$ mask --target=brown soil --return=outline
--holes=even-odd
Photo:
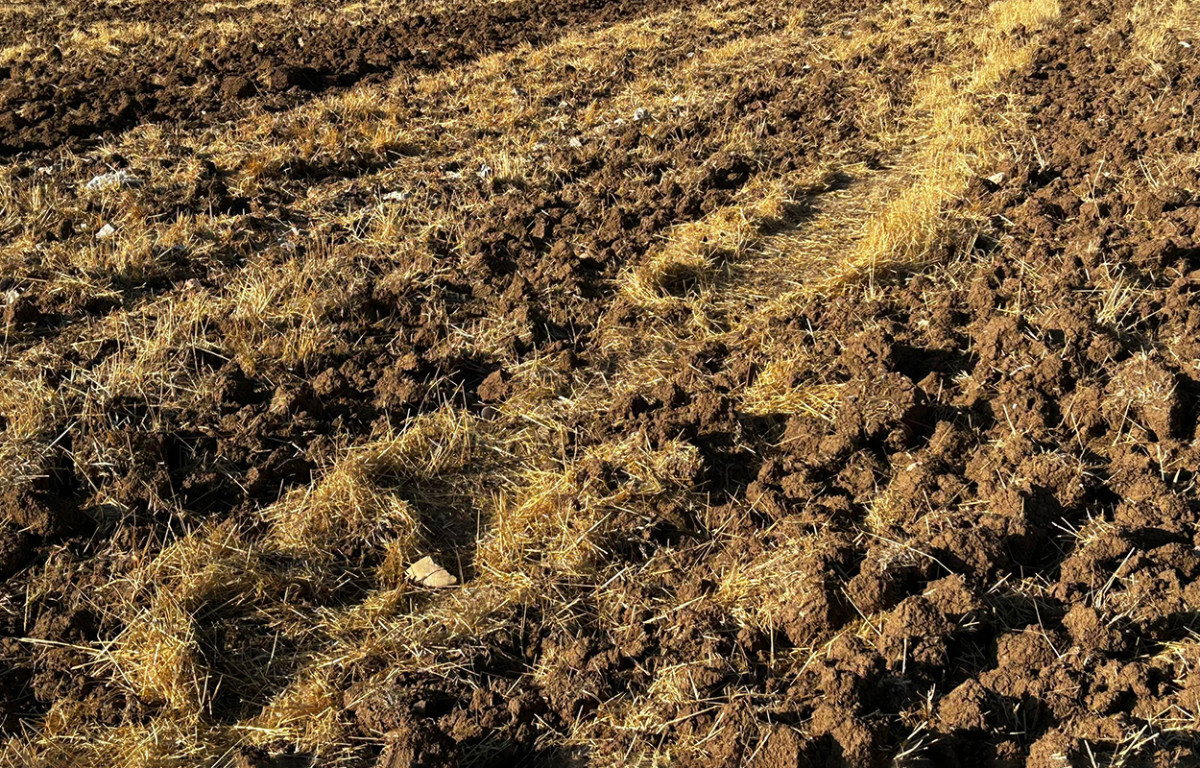
[[[564,583],[565,607],[552,615],[537,603],[507,607],[498,627],[424,669],[391,670],[368,650],[338,677],[339,715],[365,749],[357,764],[382,767],[618,763],[642,737],[602,715],[686,667],[689,699],[654,702],[659,746],[703,744],[674,756],[678,765],[783,768],[823,765],[1185,765],[1200,761],[1194,729],[1162,727],[1163,718],[1193,718],[1200,704],[1198,660],[1174,649],[1195,638],[1200,600],[1199,434],[1200,182],[1166,188],[1138,169],[1152,157],[1200,152],[1191,124],[1200,87],[1200,62],[1193,57],[1169,72],[1139,71],[1127,1],[1065,0],[1060,22],[1039,34],[1036,58],[1009,86],[1030,122],[1016,129],[1033,148],[954,204],[983,211],[988,225],[965,258],[822,300],[760,332],[828,362],[826,378],[842,390],[835,415],[751,416],[738,398],[760,375],[754,338],[677,345],[667,374],[566,425],[560,453],[577,457],[636,433],[656,452],[681,442],[696,451],[681,493],[657,497],[651,519],[617,508],[601,543],[603,584]],[[937,39],[913,39],[836,68],[787,63],[731,79],[733,98],[622,127],[601,140],[546,150],[554,181],[533,186],[445,165],[468,179],[453,193],[470,216],[461,228],[429,233],[426,259],[403,266],[430,279],[407,282],[369,268],[322,316],[334,341],[300,365],[253,368],[224,347],[245,320],[220,316],[205,330],[208,346],[175,355],[200,398],[170,407],[118,395],[97,414],[71,394],[130,342],[86,334],[117,311],[154,311],[153,299],[188,285],[218,287],[253,253],[275,248],[301,193],[283,186],[244,199],[209,162],[189,188],[141,201],[149,219],[202,209],[245,218],[227,254],[204,262],[161,260],[160,271],[97,296],[73,296],[36,269],[0,282],[26,292],[3,317],[13,354],[34,350],[38,379],[63,395],[37,478],[13,480],[0,498],[0,732],[15,743],[69,704],[90,725],[115,729],[147,723],[170,705],[134,694],[90,655],[129,629],[89,598],[204,523],[228,522],[254,544],[267,540],[260,511],[315,482],[337,451],[450,404],[488,424],[500,420],[524,365],[549,359],[560,381],[591,381],[621,368],[605,333],[637,337],[662,323],[619,291],[621,276],[676,228],[732,204],[755,178],[805,169],[837,146],[839,164],[879,170],[890,158],[869,136],[874,116],[846,113],[853,85],[865,78],[902,103],[919,73],[946,56]],[[208,127],[255,110],[286,110],[325,91],[451,66],[669,7],[654,1],[483,4],[376,23],[292,21],[283,36],[249,25],[218,47],[145,43],[118,59],[79,59],[55,53],[50,40],[0,70],[0,152],[62,156],[149,121]],[[278,596],[250,590],[237,601],[208,600],[192,612],[198,661],[220,684],[206,701],[205,725],[237,724],[260,714],[302,662],[304,637],[286,637],[258,609]],[[765,628],[739,621],[716,600],[727,574],[803,540],[792,578],[807,588]],[[363,602],[381,554],[366,545],[336,554],[327,581],[296,578],[286,597],[315,615]],[[417,511],[439,551],[470,561],[478,530],[449,504]],[[84,236],[66,212],[60,221],[0,222],[1,234],[65,243]],[[239,745],[232,765],[319,765],[305,750]],[[819,209],[818,198],[852,183],[839,175],[801,192],[779,227],[801,228]],[[358,178],[378,169],[368,162],[290,167],[289,184]],[[617,459],[584,463],[578,487],[615,490],[631,481]],[[854,21],[865,4],[845,2],[804,17],[815,37]],[[464,354],[454,329],[488,327],[512,323],[501,345]],[[148,14],[159,24],[188,24],[187,3],[164,3]],[[32,159],[14,157],[21,195],[41,184]],[[729,151],[722,137],[737,130],[757,136],[753,150]],[[768,13],[739,32],[747,38],[776,28]],[[686,278],[663,289],[683,297],[699,291]],[[986,4],[969,2],[949,13],[967,21]],[[71,210],[103,207],[67,189]],[[652,64],[669,68],[687,60],[683,47]],[[586,735],[587,750],[564,744],[566,734]],[[904,716],[917,710],[925,720],[918,734]],[[138,172],[139,158],[107,158]],[[144,16],[117,10],[96,20]]]
[[[388,22],[358,21],[341,16],[287,22],[287,35],[276,34],[279,22],[243,24],[216,46],[208,35],[164,40],[152,38],[112,56],[79,58],[64,54],[54,38],[43,33],[41,43],[0,70],[0,155],[77,144],[81,141],[149,122],[206,122],[235,116],[242,101],[256,96],[267,109],[283,109],[312,94],[394,74],[398,70],[427,71],[461,63],[522,44],[546,44],[560,34],[652,12],[667,4],[643,0],[615,3],[598,0],[570,0],[552,4],[531,2],[484,3],[437,12],[421,13]],[[136,17],[139,22],[148,20],[165,29],[177,28],[187,3],[166,3]],[[61,23],[74,26],[80,22],[73,13]]]

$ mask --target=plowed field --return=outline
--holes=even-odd
[[[988,766],[1200,766],[1200,5],[1190,0],[490,0],[318,3],[295,0],[40,0],[0,6],[0,766],[273,768]]]

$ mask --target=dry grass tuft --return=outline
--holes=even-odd
[[[802,355],[797,359],[781,357],[770,360],[741,398],[742,408],[746,413],[754,415],[789,415],[804,414],[830,421],[836,416],[841,386],[837,384],[805,383],[796,379],[810,375],[815,367],[814,361]]]
[[[392,434],[351,450],[314,486],[295,491],[263,512],[272,530],[270,542],[281,551],[325,560],[363,548],[383,548],[387,554],[383,569],[393,584],[411,560],[421,536],[421,518],[402,494],[421,494],[421,483],[466,467],[475,451],[471,418],[449,408],[420,418],[398,434]]]
[[[1147,0],[1138,0],[1129,14],[1129,21],[1133,24],[1135,38],[1147,62],[1159,73],[1167,76],[1195,46],[1200,46],[1200,7],[1189,0],[1168,0],[1164,2],[1151,2]]]
[[[615,532],[634,535],[639,525],[647,526],[655,520],[651,505],[654,500],[686,493],[692,488],[700,464],[695,446],[680,440],[655,449],[644,435],[635,434],[617,443],[598,446],[565,466],[545,469],[530,467],[519,481],[520,493],[515,499],[499,498],[491,531],[479,543],[477,561],[481,570],[494,574],[515,573],[532,568],[533,574],[545,570],[566,576],[576,576],[590,572],[605,551],[606,540]]]

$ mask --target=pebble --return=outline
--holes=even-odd
[[[94,191],[116,189],[125,189],[139,187],[142,183],[140,179],[124,170],[117,170],[95,176],[85,184],[86,189]]]
[[[435,562],[429,555],[412,564],[406,571],[406,576],[413,581],[427,587],[440,588],[452,586],[457,583],[457,578]]]

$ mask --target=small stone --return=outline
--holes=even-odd
[[[429,555],[412,564],[406,571],[406,576],[413,581],[424,586],[434,588],[443,588],[451,586],[457,583],[457,578],[436,563]]]
[[[492,177],[494,173],[491,167],[485,162],[481,166],[480,170],[477,172],[477,176],[482,180],[486,180]]]
[[[139,187],[142,183],[140,179],[124,170],[117,170],[95,176],[85,184],[85,189],[92,191],[101,191],[115,189],[126,189]]]
[[[994,185],[999,186],[1003,185],[1007,178],[1003,172],[1000,172],[987,177],[987,180]]]
[[[583,144],[582,140],[578,137],[571,137],[568,141],[568,146],[575,149],[582,148]]]
[[[641,122],[645,121],[649,119],[649,112],[644,108],[639,108],[635,110],[633,117],[634,122]]]
[[[116,234],[117,230],[109,223],[105,223],[101,229],[96,232],[95,237],[98,240],[102,240],[107,239]]]

